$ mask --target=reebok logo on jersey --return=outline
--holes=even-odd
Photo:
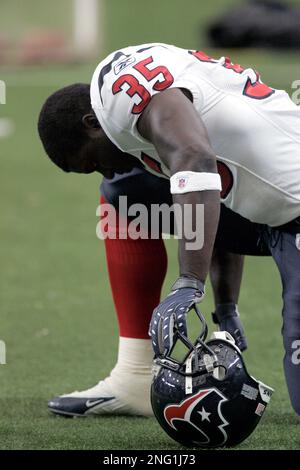
[[[123,59],[117,63],[114,67],[114,71],[115,75],[117,75],[122,71],[128,66],[136,61],[136,58],[134,57],[130,57],[126,59]]]

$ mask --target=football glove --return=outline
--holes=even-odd
[[[214,323],[219,325],[219,330],[229,332],[233,337],[238,348],[242,351],[247,350],[247,342],[243,326],[238,313],[237,306],[233,303],[227,303],[223,304],[218,304],[214,313],[212,313],[212,318]]]
[[[152,340],[152,344],[155,355],[157,357],[170,353],[173,345],[174,335],[176,329],[185,336],[187,336],[186,315],[195,303],[200,302],[204,296],[204,284],[195,278],[179,277],[172,287],[169,295],[154,309],[149,329],[149,334]]]

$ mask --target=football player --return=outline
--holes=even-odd
[[[265,250],[271,253],[281,274],[283,286],[283,335],[285,351],[284,366],[291,402],[296,412],[300,415],[300,293],[300,111],[284,91],[273,89],[263,83],[255,69],[246,69],[224,57],[216,60],[199,51],[187,50],[163,44],[149,44],[122,49],[113,53],[98,65],[92,79],[89,99],[89,86],[74,85],[58,91],[46,101],[39,118],[39,132],[47,154],[62,170],[86,173],[98,171],[108,179],[143,165],[147,171],[169,180],[172,200],[180,205],[184,214],[186,204],[194,209],[193,221],[197,204],[204,204],[204,247],[196,251],[186,250],[186,237],[179,240],[179,277],[175,282],[168,297],[154,309],[149,331],[156,357],[167,353],[172,349],[174,323],[182,334],[186,333],[186,314],[193,303],[200,302],[204,296],[204,284],[211,265],[216,283],[225,284],[231,262],[237,264],[241,272],[242,258],[232,255],[222,262],[214,263],[213,251],[220,214],[220,200],[248,227],[251,241],[261,242]],[[149,388],[151,355],[148,340],[128,335],[122,327],[118,362],[109,379],[90,390],[59,398],[50,403],[50,407],[58,412],[74,414],[74,404],[78,404],[79,414],[87,413],[97,405],[130,413],[138,411],[147,415],[147,409],[136,410],[136,394]],[[157,305],[165,267],[165,256],[157,240],[150,240],[157,243],[149,253],[148,267],[155,272],[147,285],[155,292]],[[118,256],[117,240],[113,254],[115,266],[124,255],[128,264],[136,262],[133,250]],[[131,368],[135,383],[124,389],[125,374]],[[143,284],[147,279],[128,275],[128,284],[135,280]],[[236,304],[238,300],[233,297],[223,303]],[[223,314],[217,310],[215,318],[220,322]],[[144,315],[144,300],[138,305]],[[115,275],[115,269],[110,269],[111,280]],[[100,386],[108,392],[99,394]],[[128,317],[127,329],[133,321]],[[135,385],[140,380],[140,389]]]

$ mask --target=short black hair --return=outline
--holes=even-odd
[[[41,110],[38,121],[38,131],[45,150],[50,159],[59,167],[67,172],[70,171],[69,166],[70,159],[77,154],[85,141],[86,136],[82,122],[82,116],[91,112],[90,93],[90,85],[82,83],[76,83],[60,89],[48,97]]]

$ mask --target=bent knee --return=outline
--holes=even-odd
[[[293,409],[298,416],[300,417],[300,392],[298,392],[298,390],[291,391],[289,387],[289,389],[290,401]]]

